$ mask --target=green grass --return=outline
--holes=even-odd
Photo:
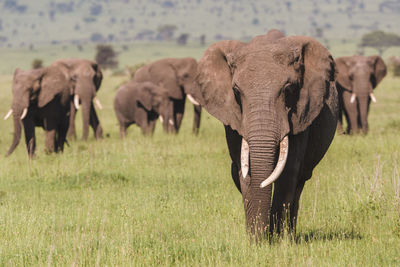
[[[246,233],[241,197],[230,177],[230,163],[222,124],[207,114],[203,114],[200,136],[192,136],[191,131],[193,111],[189,103],[181,131],[177,136],[165,135],[158,124],[153,138],[143,137],[136,126],[131,126],[126,141],[119,140],[117,123],[112,107],[115,86],[127,78],[106,76],[99,95],[104,107],[99,113],[106,137],[97,143],[92,136],[89,142],[73,141],[60,156],[44,154],[43,131],[37,127],[38,144],[36,160],[29,161],[23,144],[8,158],[0,157],[0,266],[45,265],[54,266],[67,265],[150,266],[154,265],[223,266],[398,266],[400,262],[400,168],[399,164],[400,130],[400,118],[398,112],[400,105],[400,82],[398,78],[387,77],[375,92],[379,103],[371,105],[370,120],[370,133],[366,136],[336,136],[328,153],[316,169],[312,179],[307,182],[302,196],[296,241],[286,237],[274,243],[251,244]],[[11,75],[0,76],[0,103],[0,114],[5,114],[11,102]],[[12,139],[12,122],[0,120],[0,152],[4,155]],[[77,133],[81,133],[79,116]]]

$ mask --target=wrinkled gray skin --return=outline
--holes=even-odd
[[[192,90],[193,82],[195,78],[197,69],[197,63],[195,59],[191,58],[167,58],[156,61],[144,66],[135,72],[133,79],[133,81],[140,82],[149,81],[164,88],[168,89],[168,95],[172,102],[173,106],[173,118],[168,118],[166,120],[173,119],[173,125],[169,125],[167,132],[177,133],[180,128],[184,113],[186,96],[187,92]],[[194,105],[194,115],[193,132],[197,134],[200,126],[201,110],[201,106],[197,105]]]
[[[35,130],[36,125],[42,127],[45,131],[45,143],[47,152],[58,152],[63,151],[69,124],[69,116],[71,96],[72,91],[70,78],[67,69],[58,67],[50,67],[25,71],[17,69],[14,74],[12,91],[13,95],[12,105],[14,126],[14,134],[12,144],[8,151],[7,156],[13,152],[19,143],[21,136],[22,125],[24,127],[25,139],[29,158],[34,155],[36,145]],[[28,108],[28,112],[24,119],[20,120],[25,108]]]
[[[61,66],[66,68],[69,70],[69,74],[74,81],[74,90],[73,94],[77,94],[79,97],[82,113],[82,128],[83,130],[82,139],[87,140],[89,132],[89,125],[91,126],[94,132],[94,136],[97,140],[102,138],[102,130],[93,102],[94,96],[95,98],[98,90],[99,90],[102,80],[102,73],[97,63],[89,60],[81,59],[62,59],[53,63],[52,66]],[[68,138],[76,138],[75,119],[77,110],[72,100],[71,105],[71,109],[70,124],[68,134]]]
[[[338,69],[337,86],[339,97],[339,111],[338,132],[343,133],[342,120],[342,113],[344,113],[347,123],[347,128],[346,133],[351,134],[351,133],[358,134],[361,130],[363,134],[367,134],[368,130],[368,118],[369,107],[371,100],[370,95],[379,83],[385,76],[387,72],[386,65],[380,56],[366,56],[358,56],[343,57],[337,58],[335,61]],[[352,104],[351,102],[351,97],[354,92],[356,97]]]
[[[198,65],[198,74],[194,97],[209,113],[221,121],[225,126],[226,138],[232,163],[231,168],[232,178],[242,195],[248,231],[258,240],[275,232],[280,233],[286,217],[289,229],[292,234],[295,230],[300,195],[306,180],[311,178],[313,169],[323,157],[331,143],[336,129],[338,101],[335,85],[335,64],[327,49],[312,38],[300,36],[277,38],[273,36],[267,35],[256,37],[248,43],[236,41],[222,41],[209,46]],[[287,161],[282,173],[274,184],[274,190],[272,199],[272,184],[260,189],[260,184],[272,173],[276,166],[280,143],[286,135],[289,139],[289,149]],[[241,161],[241,146],[243,137],[249,145],[249,171],[246,177],[242,178]]]
[[[143,82],[139,83],[134,81],[130,81],[119,88],[114,99],[114,108],[120,127],[120,137],[125,138],[127,128],[132,124],[136,123],[141,129],[143,134],[147,135],[154,133],[155,125],[159,115],[163,117],[163,125],[164,129],[168,129],[168,120],[164,119],[165,118],[172,117],[173,108],[172,103],[169,99],[167,90],[150,82]]]

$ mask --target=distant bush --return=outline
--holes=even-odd
[[[160,5],[164,8],[173,8],[175,6],[173,2],[171,1],[165,1]]]
[[[165,41],[166,40],[170,40],[172,39],[175,32],[177,28],[175,25],[167,24],[165,25],[160,25],[157,30],[158,34],[157,39]]]
[[[95,22],[98,20],[96,18],[92,17],[87,17],[83,18],[83,19],[85,23],[90,23]]]
[[[38,69],[43,67],[43,61],[40,59],[35,59],[33,60],[31,65],[33,69]]]
[[[90,14],[93,16],[97,16],[101,14],[103,10],[102,5],[98,4],[93,4],[95,5],[91,6],[90,10]]]
[[[95,58],[95,61],[99,64],[101,68],[105,69],[110,68],[116,68],[118,65],[117,53],[113,49],[112,45],[97,45],[96,50],[97,50]]]
[[[102,34],[98,33],[93,33],[90,38],[91,41],[94,42],[103,42],[105,40]]]
[[[389,70],[391,70],[392,71],[394,76],[397,77],[399,77],[400,75],[400,57],[398,56],[393,56],[389,58],[388,61],[387,60]]]

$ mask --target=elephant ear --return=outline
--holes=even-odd
[[[374,72],[372,76],[371,77],[371,83],[374,89],[376,87],[386,75],[387,73],[387,68],[383,60],[380,56],[370,56],[369,58],[372,62],[373,64]]]
[[[337,78],[337,82],[344,88],[351,91],[353,90],[351,81],[350,80],[349,75],[349,71],[350,63],[348,58],[346,57],[340,57],[335,60],[336,66],[338,73]]]
[[[337,96],[336,92],[335,81],[336,76],[335,69],[335,62],[327,49],[314,39],[307,37],[288,37],[300,43],[302,50],[301,54],[303,76],[301,83],[302,87],[299,92],[297,103],[291,115],[292,130],[293,134],[297,134],[306,130],[320,113],[325,104],[331,105]]]
[[[152,103],[153,97],[152,93],[154,89],[154,85],[150,82],[144,82],[137,85],[139,86],[137,92],[137,100],[146,110],[151,111],[152,109]]]
[[[43,74],[40,85],[40,90],[38,98],[38,107],[43,107],[53,100],[56,95],[61,93],[65,89],[69,89],[69,81],[68,77],[66,77],[64,73],[56,67],[49,67],[44,69]]]
[[[228,60],[233,54],[235,50],[244,45],[244,43],[237,41],[220,41],[210,46],[205,52],[198,65],[197,77],[196,80],[193,95],[208,112],[219,120],[225,125],[229,125],[232,129],[242,133],[241,125],[242,115],[240,105],[236,102],[234,92],[232,88],[232,72]]]
[[[93,62],[92,65],[92,67],[95,73],[93,79],[93,81],[96,87],[96,91],[100,88],[103,77],[102,71],[97,63]]]
[[[176,99],[182,99],[183,97],[182,89],[178,83],[178,79],[176,71],[173,65],[169,63],[167,59],[166,60],[162,60],[154,62],[149,68],[150,76],[153,82],[159,85],[163,84],[162,85],[169,90],[168,91],[169,97]]]

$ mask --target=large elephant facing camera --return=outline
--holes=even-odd
[[[70,77],[66,68],[57,66],[51,66],[46,68],[24,71],[16,68],[13,79],[13,97],[11,109],[4,119],[7,119],[12,113],[14,122],[14,134],[12,143],[7,155],[10,155],[15,149],[19,143],[21,137],[22,125],[24,129],[25,138],[28,154],[31,158],[34,154],[36,145],[35,130],[36,126],[42,127],[45,131],[45,144],[48,152],[56,152],[63,151],[64,145],[69,124],[70,104],[72,96],[72,87]]]
[[[136,71],[133,78],[133,81],[140,82],[148,81],[154,83],[154,84],[167,89],[169,97],[173,105],[173,118],[166,118],[167,122],[172,119],[173,123],[167,129],[168,132],[179,132],[185,109],[186,96],[194,105],[194,114],[193,131],[196,135],[199,130],[201,114],[201,107],[188,92],[192,90],[193,82],[195,78],[197,69],[197,63],[195,59],[191,58],[168,58],[164,59],[161,59],[144,66]]]
[[[358,56],[342,57],[335,59],[338,71],[337,83],[337,87],[339,95],[339,114],[338,131],[343,133],[342,122],[342,113],[344,113],[347,123],[347,128],[346,133],[357,133],[361,131],[365,134],[368,132],[368,116],[370,101],[376,102],[376,98],[373,94],[373,91],[385,76],[387,72],[386,65],[380,56],[366,56]]]
[[[120,127],[120,137],[125,138],[127,128],[132,124],[137,124],[142,129],[142,133],[146,135],[149,134],[153,134],[156,122],[159,117],[160,116],[164,129],[168,129],[168,124],[172,124],[172,119],[167,120],[163,118],[172,117],[172,104],[169,99],[167,90],[150,82],[145,82],[139,83],[134,81],[130,81],[119,88],[114,99],[114,108]]]
[[[87,140],[89,133],[89,124],[92,128],[96,139],[101,139],[103,136],[103,131],[94,106],[93,101],[101,110],[102,106],[96,96],[102,81],[102,73],[97,63],[86,59],[62,59],[53,63],[52,66],[57,67],[57,66],[67,68],[70,76],[73,82],[73,91],[74,97],[71,103],[71,110],[70,123],[67,137],[76,138],[75,121],[76,113],[78,109],[82,109],[82,129],[83,127],[82,139]]]
[[[231,175],[242,196],[248,231],[258,239],[268,233],[281,232],[284,218],[288,218],[288,226],[291,231],[295,230],[300,195],[306,181],[311,178],[313,170],[325,154],[334,136],[337,122],[338,99],[335,84],[335,63],[328,50],[312,38],[300,36],[284,37],[268,34],[253,39],[248,43],[237,41],[221,41],[209,46],[199,63],[198,70],[197,85],[192,93],[195,99],[212,115],[221,121],[225,126],[226,139],[231,159]],[[272,198],[272,183],[274,183],[274,190]]]

